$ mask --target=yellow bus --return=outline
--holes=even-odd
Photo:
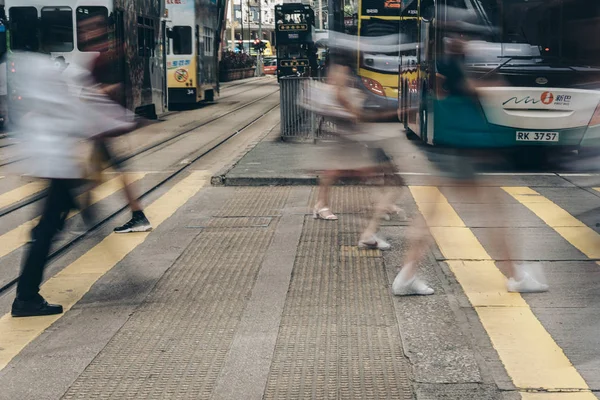
[[[401,38],[405,36],[413,37],[416,33],[417,7],[418,1],[382,0],[360,0],[358,16],[358,33],[360,45],[357,62],[357,73],[360,78],[360,83],[368,95],[366,106],[370,108],[389,109],[397,109],[398,103],[398,76],[399,68],[402,63],[400,46]]]

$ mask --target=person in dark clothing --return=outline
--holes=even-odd
[[[85,177],[85,158],[81,156],[81,143],[93,137],[118,134],[129,131],[135,127],[134,123],[112,118],[99,110],[95,104],[83,101],[71,91],[79,85],[69,75],[56,69],[49,57],[39,54],[13,54],[14,59],[21,65],[20,70],[27,78],[20,90],[27,106],[23,111],[24,116],[19,119],[19,131],[23,137],[22,147],[29,161],[26,165],[28,175],[49,180],[49,189],[38,225],[33,231],[33,239],[27,248],[21,273],[18,281],[16,297],[12,305],[11,314],[15,317],[23,317],[58,314],[63,312],[62,306],[57,304],[49,304],[39,293],[41,281],[53,238],[60,229],[66,215],[74,207],[75,201],[73,190]]]

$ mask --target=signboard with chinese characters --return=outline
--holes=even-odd
[[[394,16],[417,17],[417,0],[363,0],[361,4],[361,16],[365,17],[374,16]]]

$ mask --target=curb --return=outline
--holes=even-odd
[[[248,186],[252,187],[267,186],[317,186],[319,181],[319,176],[299,176],[287,177],[265,176],[261,177],[241,176],[231,176],[223,175],[218,177],[219,186]],[[333,186],[380,186],[384,183],[383,176],[376,176],[365,179],[349,178],[340,178]],[[218,178],[213,176],[213,179]]]
[[[251,151],[260,143],[274,131],[280,124],[279,122],[269,129],[266,129],[264,133],[259,136],[259,138],[252,142],[237,156],[232,160],[232,162],[221,169],[214,175],[212,176],[210,181],[212,186],[270,186],[265,184],[243,185],[230,185],[225,182],[230,178],[227,178],[227,174]]]

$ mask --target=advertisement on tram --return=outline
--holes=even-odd
[[[167,71],[168,99],[170,105],[196,103],[202,101],[214,101],[219,92],[218,61],[220,50],[220,42],[224,26],[223,15],[225,4],[225,0],[168,0],[166,5],[168,18],[167,25]]]
[[[526,1],[503,0],[496,2],[473,0],[451,1],[445,0],[435,3],[422,1],[416,26],[418,36],[414,64],[400,69],[399,114],[409,133],[432,145],[479,148],[526,148],[595,149],[600,143],[600,46],[594,38],[600,36],[600,9],[594,0]],[[451,72],[449,60],[462,53],[466,83],[474,89],[469,96],[461,94],[454,82],[461,74]]]

